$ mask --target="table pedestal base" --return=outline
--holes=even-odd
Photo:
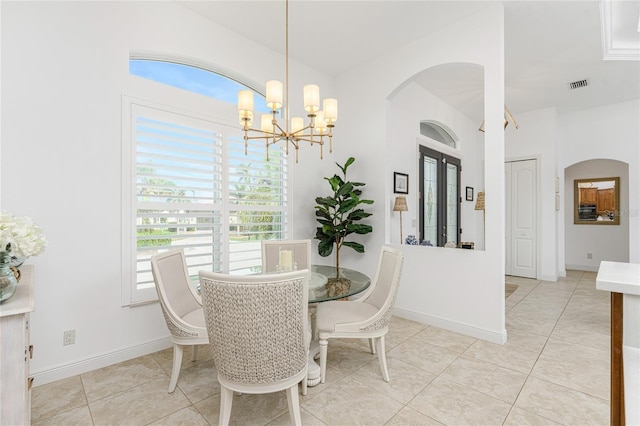
[[[319,343],[315,340],[311,342],[309,354],[308,371],[308,377],[307,386],[311,387],[315,386],[319,384],[321,379],[320,374],[320,368],[319,364],[315,360],[318,358],[320,351]]]

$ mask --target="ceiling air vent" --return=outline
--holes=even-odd
[[[587,79],[583,79],[583,80],[576,81],[568,83],[571,90],[580,88],[585,87],[588,85],[588,81]]]

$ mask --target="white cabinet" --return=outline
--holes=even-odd
[[[30,344],[30,314],[34,309],[34,298],[33,267],[29,265],[21,267],[22,276],[15,293],[11,298],[0,305],[0,425],[30,425],[31,397],[31,384],[32,380],[29,376],[29,365],[33,352],[33,348]]]

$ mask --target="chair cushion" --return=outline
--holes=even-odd
[[[189,324],[197,327],[206,328],[206,324],[205,319],[203,308],[199,308],[188,313],[183,316],[182,318],[185,322]]]
[[[366,303],[350,301],[330,301],[321,303],[317,306],[316,317],[316,325],[318,331],[335,331],[335,325],[339,324],[357,322],[367,320],[377,313],[378,309]]]

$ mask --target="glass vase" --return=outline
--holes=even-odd
[[[8,252],[2,251],[0,254],[0,303],[2,303],[14,295],[17,288],[18,282],[16,277],[11,269],[11,257]]]

